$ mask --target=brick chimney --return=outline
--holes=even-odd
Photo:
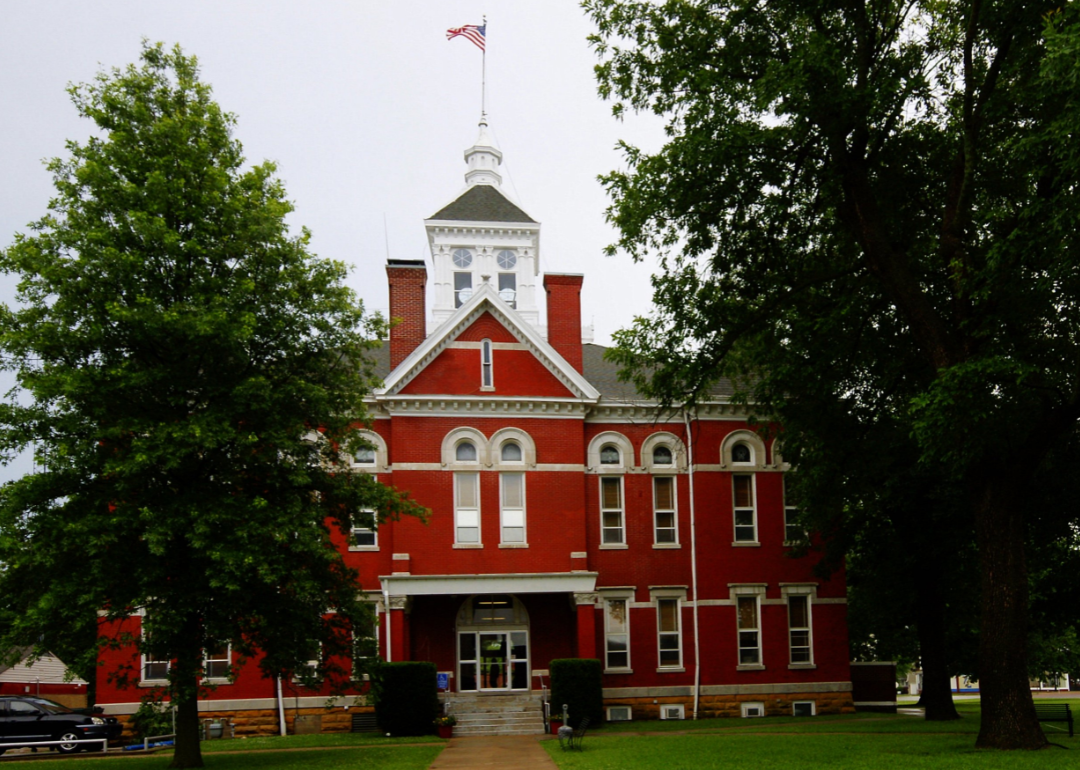
[[[424,260],[391,260],[387,262],[386,270],[388,278],[390,303],[389,314],[393,325],[390,331],[390,365],[392,370],[426,339],[426,320],[425,291],[427,274]]]
[[[547,297],[547,313],[548,341],[579,373],[583,373],[583,357],[580,294],[583,281],[583,274],[546,273],[544,277],[544,285]]]

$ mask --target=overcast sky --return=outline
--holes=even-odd
[[[136,62],[142,38],[179,45],[197,57],[219,103],[238,117],[237,133],[249,161],[275,160],[296,210],[289,224],[311,228],[315,252],[353,265],[352,284],[370,309],[387,310],[385,258],[429,258],[422,222],[463,189],[463,152],[476,139],[480,105],[481,51],[464,39],[446,40],[446,29],[488,19],[487,110],[492,130],[504,154],[504,186],[542,226],[540,271],[584,273],[583,322],[595,322],[597,342],[608,343],[612,332],[649,307],[649,267],[600,253],[614,237],[603,216],[607,198],[595,177],[622,164],[614,143],[620,138],[654,147],[662,138],[657,121],[646,118],[617,122],[597,95],[592,69],[596,59],[586,40],[593,27],[573,0],[516,1],[414,0],[298,3],[279,1],[156,2],[112,0],[3,0],[3,23],[0,27],[0,180],[0,245],[45,212],[52,184],[40,161],[63,153],[65,139],[84,140],[91,124],[78,118],[65,90],[66,83],[89,81],[99,69]],[[10,285],[0,289],[6,301]]]
[[[662,140],[661,124],[649,115],[618,122],[597,95],[592,69],[597,59],[585,40],[593,28],[574,0],[360,0],[299,3],[282,0],[175,1],[115,0],[0,0],[0,247],[45,213],[53,185],[41,161],[64,154],[64,140],[84,141],[94,129],[78,117],[65,90],[67,83],[90,81],[101,68],[122,67],[137,60],[142,38],[179,45],[199,58],[203,80],[211,84],[218,103],[238,117],[236,133],[250,163],[273,159],[296,207],[289,226],[310,228],[315,253],[351,264],[350,282],[369,309],[387,312],[386,257],[430,260],[422,221],[455,197],[465,185],[463,151],[475,141],[480,110],[481,51],[465,39],[446,40],[446,29],[487,20],[487,111],[491,128],[504,155],[504,186],[542,226],[540,271],[584,273],[582,322],[594,322],[597,342],[608,344],[612,332],[649,310],[649,265],[601,255],[615,235],[602,216],[608,200],[596,177],[623,164],[616,140],[656,148]],[[13,279],[0,276],[0,302],[13,298]],[[8,479],[30,466],[25,457],[0,475]]]

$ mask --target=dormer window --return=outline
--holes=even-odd
[[[732,463],[738,463],[749,464],[753,462],[753,454],[750,446],[744,443],[737,443],[732,448]]]
[[[512,251],[508,250],[503,250],[497,253],[497,264],[500,269],[509,271],[515,268],[517,260],[516,254]]]
[[[666,446],[657,446],[653,452],[653,465],[673,465],[673,457],[671,449]]]
[[[620,465],[620,454],[618,448],[609,444],[601,448],[600,453],[600,463],[603,465]]]
[[[473,258],[472,253],[467,249],[458,249],[453,252],[453,262],[456,267],[463,269],[469,268],[471,266]]]
[[[477,462],[477,450],[475,445],[469,441],[463,441],[457,445],[455,452],[455,457],[458,462]]]
[[[501,448],[501,459],[505,462],[521,462],[523,458],[522,451],[520,445],[512,441],[510,441],[503,444]]]

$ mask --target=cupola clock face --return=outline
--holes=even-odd
[[[452,256],[454,265],[459,268],[467,268],[471,266],[472,262],[472,253],[467,249],[458,249],[454,251]]]
[[[497,255],[497,263],[500,269],[509,270],[513,269],[516,265],[517,258],[514,252],[507,250],[502,250]]]

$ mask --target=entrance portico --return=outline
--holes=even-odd
[[[452,691],[485,695],[529,691],[540,686],[551,659],[561,657],[596,657],[595,622],[595,572],[413,576],[395,575],[382,577],[384,646],[388,660],[430,660],[452,676]]]

